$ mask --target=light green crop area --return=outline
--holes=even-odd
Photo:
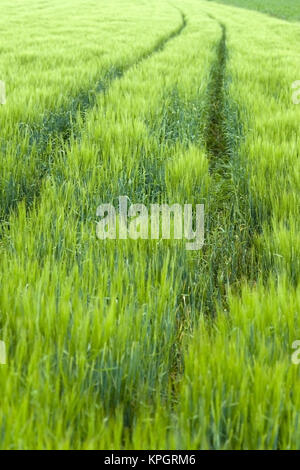
[[[300,338],[300,263],[299,212],[300,94],[293,86],[300,78],[300,25],[255,12],[207,1],[97,1],[57,0],[51,1],[25,0],[1,4],[0,80],[6,83],[6,104],[0,106],[0,341],[5,341],[7,364],[0,364],[0,449],[296,449],[300,447],[300,368],[292,344]],[[118,197],[126,195],[132,203],[205,204],[205,243],[200,251],[186,251],[185,240],[99,240],[96,236],[96,208],[105,202],[117,205]]]

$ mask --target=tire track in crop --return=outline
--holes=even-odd
[[[211,167],[215,167],[215,159],[228,159],[228,148],[226,138],[224,125],[225,117],[224,113],[225,105],[225,92],[224,94],[227,55],[226,42],[226,27],[221,23],[222,36],[217,48],[217,57],[211,71],[211,80],[208,89],[209,104],[208,105],[208,122],[205,134],[205,141],[207,150],[211,158]]]
[[[239,147],[243,137],[242,122],[238,108],[231,98],[229,90],[229,78],[227,74],[227,60],[226,27],[220,22],[221,36],[216,46],[216,56],[211,68],[209,81],[207,85],[205,103],[202,105],[202,97],[195,95],[190,100],[182,99],[177,89],[172,90],[166,97],[162,109],[163,119],[150,128],[151,135],[157,135],[158,142],[166,148],[174,145],[179,141],[187,148],[191,145],[196,145],[205,150],[209,160],[209,171],[213,181],[205,205],[205,243],[198,255],[193,257],[191,264],[191,272],[188,268],[183,281],[185,288],[185,307],[214,316],[217,302],[227,308],[227,286],[238,286],[243,278],[253,282],[257,279],[258,263],[252,248],[252,240],[255,233],[260,231],[249,203],[247,171],[241,160]],[[183,311],[182,318],[186,317]],[[212,20],[217,20],[209,15]]]
[[[26,160],[35,157],[35,166],[34,173],[29,182],[23,179],[15,181],[11,178],[3,192],[8,200],[1,201],[0,216],[1,227],[20,201],[24,200],[28,209],[31,205],[34,199],[39,196],[42,180],[46,175],[51,173],[51,168],[57,153],[65,151],[65,146],[70,144],[71,139],[80,140],[79,121],[84,124],[88,110],[96,106],[97,94],[107,92],[114,81],[122,78],[126,72],[152,57],[153,55],[162,51],[169,42],[179,36],[186,27],[187,23],[185,14],[180,10],[181,22],[177,28],[161,39],[150,49],[145,51],[135,62],[122,66],[112,66],[100,80],[94,85],[93,89],[85,90],[80,90],[78,94],[70,100],[67,106],[45,115],[41,122],[30,125],[19,123],[19,139],[29,138],[28,150],[25,155],[16,150],[16,154],[20,157],[18,161],[26,162]]]
[[[238,289],[244,280],[250,283],[256,282],[260,269],[258,257],[254,250],[253,241],[256,234],[261,230],[253,216],[249,199],[248,175],[240,154],[240,144],[244,137],[242,122],[237,104],[233,102],[229,88],[229,78],[227,72],[227,64],[228,54],[226,38],[226,26],[219,22],[222,33],[216,52],[216,60],[211,71],[211,79],[208,88],[208,119],[205,134],[206,148],[210,163],[210,173],[215,183],[214,188],[213,199],[210,204],[212,210],[210,217],[211,247],[210,275],[214,286],[218,293],[216,297],[223,308],[227,309],[227,288],[231,286]],[[209,302],[211,308],[214,313],[213,303]]]
[[[229,87],[229,78],[227,74],[227,63],[228,53],[226,41],[226,27],[220,22],[221,37],[216,47],[216,58],[211,68],[204,114],[205,123],[202,138],[198,139],[200,149],[204,143],[209,161],[209,170],[213,183],[210,188],[205,208],[205,245],[194,257],[183,275],[182,284],[185,295],[182,301],[179,295],[178,333],[174,346],[174,359],[170,375],[171,387],[174,393],[174,402],[176,403],[177,388],[184,370],[185,338],[193,334],[194,327],[200,312],[211,318],[215,316],[218,307],[228,312],[228,287],[238,292],[243,281],[250,283],[256,282],[261,267],[253,246],[253,238],[260,230],[253,216],[249,202],[247,171],[241,162],[239,145],[243,138],[243,130],[239,110],[230,96]]]

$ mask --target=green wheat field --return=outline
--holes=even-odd
[[[0,449],[235,449],[300,449],[300,46],[300,1],[290,0],[0,0],[0,79],[5,85],[6,104],[0,104],[0,341],[5,344],[6,358],[0,366]],[[99,240],[96,235],[97,207],[104,203],[113,203],[126,194],[132,203],[205,204],[204,247],[199,251],[187,251],[183,239]]]

